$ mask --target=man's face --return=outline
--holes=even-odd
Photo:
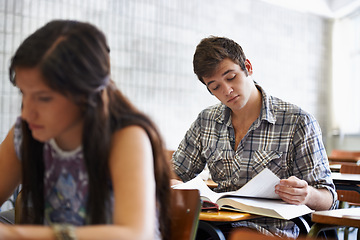
[[[227,106],[233,111],[241,110],[247,103],[250,98],[253,81],[251,77],[252,73],[252,67],[250,62],[246,60],[245,64],[248,74],[244,71],[243,71],[239,65],[235,63],[230,59],[227,58],[220,62],[213,76],[207,77],[203,77],[204,82],[212,94],[216,96],[221,102]]]

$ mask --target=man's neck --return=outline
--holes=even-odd
[[[236,121],[245,122],[251,121],[252,122],[256,120],[260,114],[262,105],[262,96],[261,92],[257,89],[255,85],[254,84],[254,89],[253,87],[252,92],[248,102],[247,103],[243,108],[236,111],[232,111],[232,120],[236,119]]]

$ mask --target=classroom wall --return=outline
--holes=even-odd
[[[17,89],[11,86],[8,79],[8,67],[11,56],[22,40],[36,29],[51,19],[74,19],[91,22],[101,28],[107,36],[111,50],[112,77],[120,88],[136,106],[151,116],[158,126],[165,139],[168,148],[175,149],[201,109],[218,102],[207,91],[192,72],[192,58],[195,47],[201,39],[210,35],[224,36],[232,38],[242,46],[254,69],[254,78],[269,93],[296,104],[315,115],[319,121],[325,137],[328,133],[328,114],[329,108],[327,90],[329,78],[331,22],[325,18],[311,14],[298,12],[272,5],[259,0],[228,0],[224,1],[208,0],[185,1],[181,0],[65,0],[61,1],[45,0],[0,0],[0,140],[4,139],[8,130],[20,112],[20,99]]]

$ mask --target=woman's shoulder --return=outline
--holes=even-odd
[[[148,136],[144,128],[140,126],[136,125],[131,125],[124,127],[113,132],[111,140],[111,145],[113,148],[127,150],[133,149],[137,146],[138,147],[143,146],[147,144],[149,144],[150,141]]]
[[[133,169],[139,170],[140,165],[146,165],[152,162],[151,157],[153,156],[152,151],[152,147],[150,139],[147,135],[146,131],[142,127],[134,125],[131,125],[118,130],[114,132],[111,140],[109,161],[110,167],[113,171],[117,170],[126,171],[133,171]]]
[[[112,140],[120,139],[125,138],[131,138],[136,137],[134,138],[141,136],[146,135],[146,132],[144,128],[138,125],[134,125],[129,125],[122,128],[117,129],[113,132],[112,136]]]

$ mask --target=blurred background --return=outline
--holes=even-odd
[[[218,102],[197,79],[192,70],[192,58],[196,46],[202,38],[212,35],[232,38],[242,46],[248,59],[253,63],[254,78],[268,93],[296,104],[316,117],[322,127],[324,142],[329,153],[333,148],[349,150],[360,150],[360,144],[360,43],[360,4],[358,0],[192,0],[13,0],[0,0],[0,142],[4,139],[9,129],[20,112],[21,99],[18,90],[9,83],[8,70],[10,58],[24,38],[51,19],[71,19],[89,22],[99,27],[107,36],[111,51],[112,75],[118,86],[136,106],[151,117],[159,128],[165,140],[167,149],[176,149],[186,131],[202,109]]]

